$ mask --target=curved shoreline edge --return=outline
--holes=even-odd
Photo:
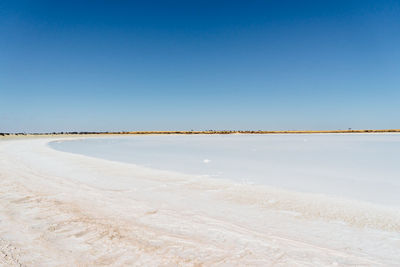
[[[58,243],[52,257],[60,263],[99,264],[107,259],[113,264],[129,265],[130,261],[146,264],[177,263],[189,266],[195,263],[213,265],[233,263],[255,265],[262,265],[277,262],[285,265],[296,264],[312,259],[323,265],[338,263],[355,264],[394,264],[400,262],[399,236],[400,228],[400,214],[397,210],[360,202],[286,191],[262,186],[243,185],[222,180],[206,179],[163,171],[157,171],[126,163],[114,162],[55,150],[47,146],[48,142],[66,139],[48,138],[4,140],[0,144],[0,170],[1,186],[0,239],[20,249],[20,257],[33,250],[40,254],[53,242]],[[383,248],[373,248],[378,239],[384,244]],[[44,235],[37,239],[37,231],[44,231]],[[40,259],[28,259],[33,263],[40,263]],[[91,252],[90,256],[79,258],[84,253]],[[40,243],[35,250],[33,241]],[[321,236],[326,236],[327,241],[320,240]],[[211,246],[216,252],[207,251]],[[349,246],[341,250],[342,245]],[[71,248],[73,253],[66,253]]]
[[[134,167],[139,171],[144,171],[155,176],[159,175],[168,177],[174,181],[177,176],[187,180],[187,183],[198,183],[197,187],[212,185],[222,191],[229,200],[234,202],[251,204],[260,207],[267,207],[275,210],[292,212],[305,218],[340,221],[349,225],[360,227],[367,227],[379,230],[400,232],[400,209],[396,208],[359,200],[336,196],[332,196],[318,193],[309,193],[290,190],[266,185],[256,184],[246,184],[240,183],[227,179],[218,179],[210,177],[192,175],[166,170],[154,169],[131,163],[110,160],[78,153],[68,152],[55,149],[50,144],[51,142],[68,141],[65,139],[62,140],[58,139],[46,143],[47,147],[58,152],[85,157],[95,160],[105,161],[116,164],[122,164],[128,167]],[[78,138],[69,138],[68,140],[86,139],[86,137],[80,137]]]

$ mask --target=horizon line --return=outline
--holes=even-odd
[[[210,130],[196,131],[192,130],[188,131],[181,130],[161,131],[77,131],[43,132],[44,133],[32,132],[27,133],[25,132],[0,132],[0,136],[17,135],[96,135],[100,134],[119,135],[138,134],[136,135],[145,134],[294,134],[317,133],[387,133],[400,132],[400,129],[350,129],[346,130],[280,130],[276,131],[270,130]]]

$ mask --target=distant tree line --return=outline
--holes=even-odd
[[[134,134],[138,135],[151,134],[211,134],[296,134],[319,133],[367,133],[390,132],[400,132],[400,129],[394,129],[372,130],[354,130],[351,129],[347,130],[338,130],[316,131],[291,130],[285,131],[276,131],[254,130],[210,130],[196,131],[192,130],[188,131],[127,131],[111,132],[105,131],[101,132],[87,131],[58,132],[44,133],[27,133],[23,132],[17,133],[0,133],[0,136],[17,135],[79,135],[83,135],[118,134],[122,135],[125,134]]]

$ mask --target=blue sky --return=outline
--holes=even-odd
[[[39,1],[21,1],[0,1],[0,132],[10,132],[156,130],[249,129],[256,130],[378,128],[400,128],[400,1],[284,1]]]

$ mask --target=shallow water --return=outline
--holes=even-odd
[[[227,179],[242,183],[262,184],[296,191],[318,193],[371,202],[388,206],[400,207],[400,154],[400,134],[300,134],[298,135],[157,135],[92,138],[50,143],[51,147],[58,150],[86,155],[111,160],[131,163],[155,169],[169,170],[196,175],[202,175],[219,179]]]

